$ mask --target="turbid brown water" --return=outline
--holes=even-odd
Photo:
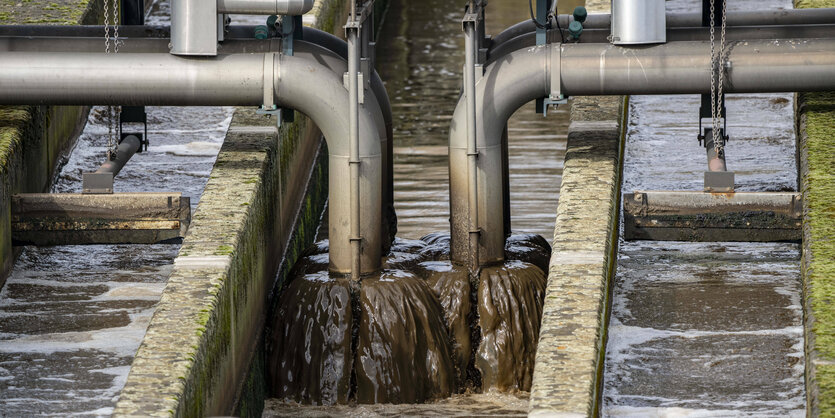
[[[273,395],[284,402],[313,405],[421,403],[445,398],[456,393],[486,390],[525,391],[530,389],[546,276],[540,267],[524,261],[512,260],[500,265],[486,267],[476,276],[448,261],[448,234],[433,234],[422,240],[397,240],[385,262],[387,268],[358,282],[327,272],[327,244],[322,242],[313,247],[295,267],[279,301],[279,306],[270,322],[268,345],[268,368]],[[545,253],[550,249],[539,236],[523,235],[509,240],[516,254]]]
[[[460,413],[522,414],[526,409],[542,306],[542,299],[559,188],[568,119],[567,108],[560,108],[546,119],[534,112],[532,103],[519,110],[509,122],[510,173],[513,232],[506,245],[508,264],[488,267],[476,277],[449,261],[449,235],[445,232],[424,235],[431,230],[449,231],[447,147],[449,120],[459,97],[463,59],[460,4],[437,0],[419,3],[391,0],[378,45],[377,65],[393,103],[395,204],[398,215],[398,241],[385,262],[385,279],[365,278],[359,286],[355,314],[376,324],[373,330],[357,325],[355,348],[369,365],[355,357],[351,402],[434,402],[424,407],[365,406],[305,409],[314,414],[422,414],[449,415]],[[488,33],[495,33],[528,17],[527,5],[508,0],[495,0],[487,8]],[[312,403],[308,400],[273,392],[279,398],[267,405],[265,416],[303,413],[294,402]],[[310,257],[301,264],[326,269],[326,257],[314,262]],[[578,2],[561,1],[562,12],[570,11]],[[500,389],[514,394],[505,396],[495,395]]]

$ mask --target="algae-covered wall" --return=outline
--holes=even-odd
[[[10,196],[22,192],[43,192],[49,188],[62,155],[71,148],[86,120],[88,108],[71,106],[0,106],[0,288],[14,263],[15,256],[11,240],[10,215]],[[102,0],[20,0],[0,2],[0,24],[94,24],[101,21]]]
[[[272,290],[282,283],[276,279],[280,266],[291,266],[304,248],[312,242],[327,193],[326,151],[320,133],[307,118],[296,112],[296,123],[284,124],[277,133],[274,120],[255,115],[254,109],[240,108],[236,112],[165,289],[135,359],[114,413],[118,416],[172,415],[179,416],[227,415],[234,412],[242,416],[260,415],[266,393],[263,371],[263,328]],[[305,21],[323,30],[340,33],[345,0],[319,0]]]
[[[798,151],[800,185],[804,204],[802,266],[804,301],[804,318],[806,365],[807,416],[835,416],[835,92],[824,93],[800,93],[797,98]],[[797,0],[794,4],[798,8],[835,7],[835,0]]]
[[[835,416],[835,92],[823,93],[800,93],[797,97],[797,112],[799,176],[804,208],[802,262],[806,366],[807,416]],[[835,0],[796,0],[795,7],[802,8],[835,7]]]

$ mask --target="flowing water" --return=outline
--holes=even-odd
[[[327,276],[324,241],[296,269],[273,319],[268,358],[276,399],[269,401],[265,416],[330,413],[335,414],[381,414],[526,413],[538,333],[550,246],[540,235],[552,238],[569,113],[562,107],[546,119],[534,112],[532,103],[519,110],[509,122],[510,180],[513,230],[517,232],[508,241],[506,251],[511,262],[485,268],[476,279],[449,261],[448,232],[426,233],[449,230],[447,145],[450,119],[459,97],[463,59],[462,12],[460,5],[437,0],[416,4],[392,0],[377,45],[377,66],[392,101],[394,125],[394,186],[399,236],[382,274],[353,285],[342,278]],[[488,34],[528,18],[528,9],[515,2],[498,0],[488,6]],[[431,404],[405,406],[392,404],[427,402]],[[298,409],[297,404],[326,406]],[[352,337],[347,332],[352,321],[355,328]],[[363,406],[339,406],[347,401]],[[303,331],[296,321],[310,326]],[[560,7],[571,10],[567,1]],[[297,370],[313,370],[298,375]]]
[[[619,416],[805,416],[804,370],[799,245],[782,243],[687,243],[681,242],[621,241],[609,328],[603,394],[603,415]],[[706,167],[704,150],[696,140],[699,101],[697,96],[634,96],[630,98],[623,192],[638,190],[699,190],[702,186],[702,173]],[[783,191],[796,189],[795,144],[792,96],[783,94],[730,95],[727,100],[729,141],[726,149],[728,169],[736,172],[736,185],[739,191]],[[728,3],[729,10],[791,8],[790,0],[742,0]],[[667,12],[698,12],[699,1],[668,0]]]
[[[116,245],[25,247],[0,293],[0,416],[60,415],[106,415],[111,412],[127,376],[132,359],[140,343],[166,282],[179,248],[178,244]],[[192,210],[196,206],[220,148],[234,108],[225,107],[178,108],[172,107],[148,107],[149,151],[134,155],[115,181],[116,192],[178,191],[191,198]],[[86,126],[66,164],[61,170],[52,191],[64,193],[81,192],[81,171],[93,171],[104,161],[108,132],[105,108],[94,107]],[[168,18],[156,6],[147,24],[159,24]]]

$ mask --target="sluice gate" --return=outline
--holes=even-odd
[[[729,13],[730,35],[717,56],[707,28],[692,28],[694,16],[661,16],[661,39],[626,43],[605,28],[618,22],[617,11],[603,17],[577,10],[571,17],[555,14],[556,2],[537,1],[537,16],[491,39],[484,34],[485,4],[470,0],[464,17],[465,55],[462,94],[449,126],[450,236],[430,235],[418,241],[397,240],[393,203],[392,111],[383,83],[374,68],[373,2],[350,2],[345,42],[302,26],[298,16],[314,6],[310,1],[220,2],[206,9],[193,9],[188,0],[173,3],[171,28],[127,29],[136,34],[118,55],[95,52],[94,28],[65,29],[66,36],[56,39],[49,28],[0,28],[0,104],[167,106],[251,106],[279,123],[294,109],[310,117],[327,139],[329,164],[328,241],[303,257],[283,290],[276,316],[269,320],[275,334],[268,369],[279,395],[305,404],[421,402],[467,390],[530,390],[550,247],[542,238],[512,235],[509,210],[507,130],[508,118],[524,104],[537,99],[543,112],[576,96],[694,94],[711,96],[703,106],[711,109],[712,128],[699,131],[708,153],[705,193],[694,195],[668,193],[662,199],[649,192],[636,192],[623,207],[634,229],[656,227],[659,222],[634,219],[658,214],[651,206],[658,200],[675,212],[720,190],[744,210],[783,214],[786,219],[764,221],[796,237],[799,197],[754,196],[746,207],[747,195],[735,194],[724,163],[725,134],[716,123],[725,118],[722,96],[726,93],[835,91],[835,20],[830,10],[809,19],[809,13]],[[225,13],[285,14],[274,27],[251,27],[256,39],[233,38],[250,30],[225,26]],[[685,220],[659,226],[668,229],[720,227],[715,236],[723,238],[723,229],[743,228],[730,234],[747,241],[751,223],[718,222],[702,225]],[[126,148],[99,170],[114,177],[135,151],[129,136],[122,140]],[[315,358],[340,369],[309,373],[301,359],[303,347],[313,347]],[[416,389],[381,385],[408,370],[416,376],[401,379],[418,382]],[[296,327],[311,320],[323,328],[313,337]],[[429,359],[425,365],[404,361],[416,353]],[[314,309],[323,291],[328,293],[325,311]],[[705,203],[694,212],[722,216]],[[498,300],[524,307],[523,313],[502,307]],[[402,313],[404,322],[388,321],[396,311]],[[515,353],[523,367],[504,360]],[[327,334],[332,326],[343,330],[339,336]],[[397,339],[414,340],[412,345],[393,344]],[[392,345],[384,354],[373,347]],[[429,329],[421,338],[412,334]]]

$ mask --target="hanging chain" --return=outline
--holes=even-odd
[[[722,117],[721,107],[717,104],[717,97],[721,99],[723,93],[724,73],[723,65],[725,50],[726,18],[726,0],[722,0],[722,6],[720,43],[719,48],[717,53],[715,46],[715,0],[710,0],[710,42],[711,64],[711,105],[712,127],[712,138],[714,150],[717,156],[723,151],[724,143],[724,137],[720,130],[720,121]]]
[[[119,45],[118,33],[119,13],[119,0],[104,0],[104,17],[105,39],[105,53],[110,54],[110,27],[112,21],[113,31],[113,53],[118,53]],[[114,131],[115,117],[118,113],[118,109],[113,106],[107,106],[107,113],[108,131],[107,154],[108,161],[115,158],[116,148],[116,141],[114,141]]]
[[[723,98],[723,90],[725,67],[724,63],[725,59],[726,11],[727,7],[726,0],[722,0],[721,32],[720,37],[720,44],[717,59],[718,84],[717,89],[717,94],[721,101]],[[722,116],[721,109],[718,105],[714,115],[715,126],[714,131],[714,149],[717,156],[723,155],[722,154],[725,143],[724,133],[718,129]]]

